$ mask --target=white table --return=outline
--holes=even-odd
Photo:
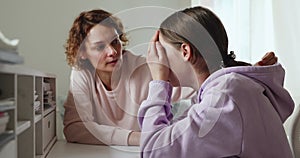
[[[137,146],[110,146],[92,145],[78,144],[72,143],[68,143],[64,140],[60,140],[56,142],[54,146],[49,153],[47,157],[48,158],[139,158],[140,156],[139,151],[139,147]]]

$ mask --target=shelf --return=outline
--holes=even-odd
[[[37,155],[34,157],[39,158],[44,158],[44,155]]]
[[[8,106],[4,105],[6,106],[0,106],[0,112],[11,110],[15,109],[17,107],[14,105],[6,105]]]
[[[49,152],[54,145],[57,140],[57,137],[56,136],[53,138],[52,139],[47,146],[44,151],[46,152],[44,153],[49,153]]]
[[[9,131],[2,133],[0,136],[0,149],[7,143],[15,138],[15,136],[13,132],[14,131]]]
[[[15,102],[13,98],[10,98],[6,99],[1,99],[0,102],[0,111],[5,111],[15,109]]]
[[[0,64],[0,114],[5,116],[6,118],[1,119],[7,123],[5,129],[11,132],[4,131],[4,133],[0,135],[0,157],[19,158],[31,158],[46,157],[53,144],[56,140],[56,120],[55,115],[56,107],[55,103],[56,99],[56,79],[55,75],[46,73],[20,65],[14,65]],[[44,91],[44,82],[49,84],[47,87],[50,92]],[[50,144],[49,146],[45,146],[44,144]]]
[[[34,119],[34,123],[36,123],[42,119],[42,115],[40,114],[36,114]]]
[[[25,75],[40,76],[44,76],[55,77],[55,75],[47,73],[46,73],[36,70],[26,67],[25,67],[22,65],[16,65],[6,64],[0,63],[0,71],[1,73],[16,74]]]
[[[49,113],[55,110],[55,106],[49,106],[51,107],[47,106],[48,107],[44,109],[44,116],[48,115]]]
[[[30,121],[18,121],[17,124],[17,129],[16,134],[19,135],[20,134],[30,127],[31,125]]]

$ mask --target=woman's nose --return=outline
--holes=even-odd
[[[118,53],[114,47],[110,45],[107,46],[108,56],[114,56]]]

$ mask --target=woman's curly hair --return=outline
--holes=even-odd
[[[116,17],[115,17],[110,13],[100,9],[95,9],[97,10],[86,11],[82,12],[74,21],[72,26],[69,32],[69,36],[64,46],[65,48],[66,59],[68,63],[69,66],[77,68],[82,68],[84,63],[83,62],[79,54],[80,50],[84,49],[84,47],[83,43],[86,37],[89,32],[95,25],[99,24],[115,28],[124,47],[126,44],[127,46],[128,40],[124,31],[124,28],[122,23],[121,20]]]

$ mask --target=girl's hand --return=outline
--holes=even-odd
[[[161,44],[158,39],[159,35],[159,31],[156,31],[156,32],[152,39],[149,45],[147,57],[147,61],[153,80],[161,80],[168,81],[170,72],[168,60],[165,50]]]
[[[263,58],[261,59],[262,60],[253,65],[256,66],[263,66],[272,65],[276,63],[277,63],[278,59],[275,55],[275,53],[273,52],[267,52]]]

